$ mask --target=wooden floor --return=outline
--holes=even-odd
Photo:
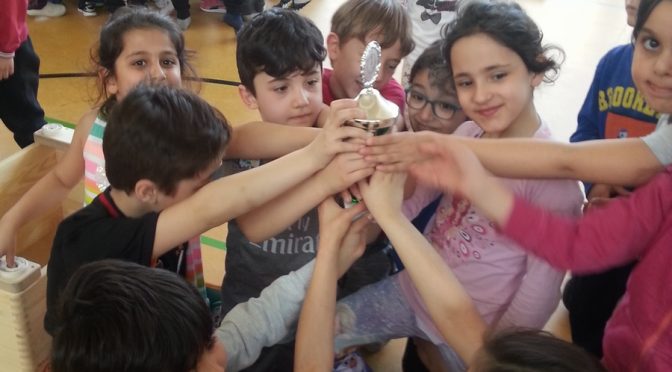
[[[611,47],[628,41],[631,30],[625,24],[624,2],[620,0],[519,0],[544,31],[546,40],[562,47],[567,56],[558,80],[554,85],[544,86],[536,92],[537,108],[559,139],[566,140],[576,127],[576,116],[591,80],[597,61]],[[65,0],[68,11],[65,16],[53,19],[35,18],[29,20],[30,33],[36,50],[42,60],[39,99],[48,117],[74,123],[91,105],[95,92],[94,80],[90,78],[54,78],[54,74],[90,72],[89,51],[97,37],[100,26],[107,18],[106,13],[94,17],[83,17],[77,12],[75,0]],[[235,62],[236,39],[232,29],[222,23],[219,15],[199,11],[197,0],[193,0],[191,6],[193,23],[185,33],[187,47],[196,51],[195,66],[200,77],[237,82],[238,78]],[[247,109],[240,102],[235,85],[203,83],[201,93],[203,97],[222,111],[234,125],[257,119],[258,114]],[[343,0],[314,0],[300,12],[314,20],[325,36],[329,28],[330,17]],[[379,354],[370,359],[377,371],[398,371],[403,341],[392,343]],[[18,150],[7,130],[0,125],[0,161]],[[568,338],[566,318],[562,307],[548,326],[558,334]],[[206,266],[216,267],[216,272],[223,273],[223,251],[206,257]],[[221,229],[212,234],[223,240],[225,230]]]

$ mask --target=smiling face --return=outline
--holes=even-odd
[[[330,81],[330,89],[335,99],[353,98],[361,91],[363,87],[360,74],[360,61],[367,43],[374,40],[379,40],[380,38],[373,34],[367,36],[364,42],[355,37],[341,43],[338,36],[334,33],[330,33],[327,39],[327,47],[333,70],[332,77]],[[381,56],[380,69],[374,87],[379,89],[390,81],[394,73],[402,58],[401,43],[398,39],[393,45],[382,50]]]
[[[415,131],[431,131],[448,134],[453,133],[456,128],[466,120],[466,116],[461,109],[454,110],[454,108],[459,107],[458,99],[452,88],[448,86],[442,89],[431,83],[429,70],[425,69],[418,72],[413,78],[409,89],[407,93],[407,110],[411,127]],[[438,113],[442,112],[447,113],[454,112],[451,118],[445,119],[437,117],[432,110],[431,104],[427,103],[422,109],[413,108],[421,105],[423,101],[430,101],[435,102],[435,106],[434,110]]]
[[[532,98],[534,88],[540,84],[543,79],[543,75],[530,72],[519,55],[512,50],[502,45],[486,34],[478,33],[457,40],[450,51],[451,65],[458,98],[464,113],[481,127],[489,137],[501,137],[531,135],[530,131],[538,121]]]
[[[672,113],[672,28],[669,21],[672,17],[672,1],[663,0],[653,10],[644,24],[635,41],[635,48],[632,66],[632,74],[635,84],[644,97],[649,106],[659,113]]]
[[[135,87],[140,83],[165,84],[177,87],[181,86],[181,73],[180,64],[175,47],[167,33],[157,28],[143,28],[127,31],[123,37],[123,49],[115,62],[113,75],[106,82],[106,91],[111,95],[116,95],[117,99],[121,100]]]
[[[294,126],[309,127],[315,125],[320,112],[323,106],[322,97],[321,68],[317,63],[309,72],[296,71],[285,77],[275,78],[264,72],[258,73],[253,80],[256,95],[242,85],[239,86],[239,92],[244,103],[251,109],[258,109],[263,121]]]

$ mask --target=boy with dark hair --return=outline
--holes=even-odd
[[[65,289],[59,304],[56,329],[52,351],[52,368],[54,372],[89,371],[93,372],[112,371],[119,372],[142,371],[150,372],[221,371],[238,371],[256,359],[263,345],[271,345],[284,337],[296,321],[314,267],[318,278],[330,273],[338,277],[362,254],[364,218],[353,222],[354,217],[365,209],[361,206],[345,210],[338,208],[333,200],[326,200],[332,204],[329,221],[322,226],[327,237],[321,244],[319,266],[311,262],[300,269],[276,280],[256,298],[235,307],[213,333],[213,323],[208,309],[195,289],[172,273],[118,260],[104,260],[84,265],[75,273]]]
[[[205,186],[212,172],[220,166],[230,130],[224,117],[195,94],[166,87],[150,87],[140,86],[116,105],[109,116],[103,147],[106,163],[106,173],[111,185],[88,206],[64,220],[59,226],[54,241],[48,268],[46,330],[54,334],[54,309],[61,292],[74,271],[85,263],[106,258],[115,258],[164,268],[185,275],[185,251],[180,246],[184,241],[268,201],[322,168],[344,147],[341,140],[348,132],[339,133],[340,129],[326,130],[311,144],[268,165],[252,171],[218,180]],[[272,182],[275,188],[266,187]]]
[[[414,49],[411,22],[408,15],[402,4],[397,0],[348,0],[338,8],[331,21],[331,31],[327,37],[326,45],[333,70],[325,69],[323,76],[323,101],[329,105],[333,99],[354,98],[362,88],[360,73],[360,59],[367,43],[374,40],[381,45],[382,52],[378,77],[374,87],[380,91],[381,95],[399,106],[402,113],[405,106],[405,93],[403,87],[392,77],[401,60]],[[404,121],[400,114],[397,128],[401,128]]]
[[[226,274],[221,287],[223,316],[237,304],[256,296],[275,279],[315,258],[318,238],[318,219],[316,207],[324,198],[345,189],[358,180],[371,174],[374,169],[359,154],[352,152],[336,157],[330,164],[301,185],[265,206],[231,221],[228,226],[226,266]],[[313,127],[322,112],[328,113],[327,122],[336,121],[340,123],[363,114],[352,100],[335,102],[329,110],[323,110],[321,83],[322,62],[326,55],[321,33],[312,21],[290,10],[274,8],[261,13],[244,26],[238,36],[237,60],[241,82],[239,89],[242,101],[250,108],[259,110],[263,121],[298,127]],[[250,371],[292,371],[293,359],[293,343],[288,342],[266,350]],[[253,168],[258,164],[259,160],[231,160],[224,163],[225,173],[237,173]],[[357,128],[345,127],[354,138],[363,138],[366,134]],[[290,142],[288,138],[278,140]]]

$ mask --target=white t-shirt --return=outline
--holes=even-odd
[[[670,125],[670,114],[663,114],[660,118],[655,131],[652,133],[642,138],[663,166],[667,166],[672,164],[672,125]]]
[[[408,85],[408,79],[412,66],[423,51],[432,43],[437,40],[441,39],[441,31],[443,27],[454,19],[456,15],[457,0],[448,1],[432,0],[402,0],[406,7],[412,23],[413,40],[415,43],[415,47],[411,53],[405,58],[403,66],[402,81],[403,86]]]

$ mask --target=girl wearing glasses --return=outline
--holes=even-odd
[[[404,112],[406,129],[410,131],[432,131],[445,134],[452,134],[456,128],[468,119],[459,106],[458,99],[453,86],[451,75],[441,51],[441,41],[439,40],[429,46],[419,57],[411,69],[409,77],[409,85],[406,91],[406,100],[407,106]]]
[[[451,70],[459,103],[465,115],[472,119],[456,128],[453,135],[477,138],[507,138],[524,137],[550,139],[550,131],[535,109],[533,95],[534,89],[544,81],[550,81],[559,66],[548,54],[549,48],[542,44],[541,32],[533,21],[516,3],[505,1],[471,1],[459,9],[456,20],[448,26],[442,50]],[[525,251],[512,241],[499,233],[494,224],[459,194],[445,194],[440,190],[418,184],[412,197],[404,203],[404,214],[410,219],[436,198],[441,197],[437,210],[424,230],[424,234],[466,290],[489,329],[495,331],[515,327],[541,329],[558,305],[564,273]],[[433,322],[407,272],[403,272],[394,277],[364,288],[357,293],[340,301],[337,310],[337,349],[382,337],[414,336],[426,339],[436,345],[441,355],[440,363],[454,371],[465,370],[465,362],[448,344]],[[583,196],[576,181],[505,179],[504,183],[516,194],[536,205],[569,216],[580,215]],[[408,107],[413,107],[419,95],[414,94],[412,84]],[[434,111],[442,107],[434,103]]]

